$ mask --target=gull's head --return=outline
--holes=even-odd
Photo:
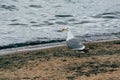
[[[62,32],[67,31],[69,31],[69,27],[68,26],[64,26],[61,30]]]

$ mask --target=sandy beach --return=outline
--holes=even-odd
[[[6,55],[0,56],[0,80],[120,80],[120,56],[120,40],[112,40],[114,41],[95,42],[85,43],[86,49],[87,50],[81,51],[75,51],[68,49],[66,45],[56,47],[52,47],[43,49],[16,52],[12,54],[8,54]]]

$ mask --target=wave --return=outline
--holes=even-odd
[[[100,14],[98,14],[92,17],[97,18],[101,18],[114,19],[120,19],[120,12],[116,11],[118,12],[108,12]]]
[[[73,15],[68,15],[62,14],[64,15],[59,14],[61,15],[55,15],[55,17],[73,17]]]
[[[29,5],[30,7],[35,8],[42,8],[42,6],[40,5]]]
[[[40,40],[34,41],[29,41],[21,43],[15,43],[7,45],[0,46],[0,50],[4,49],[13,48],[21,47],[26,46],[36,45],[41,44],[53,43],[62,42],[66,40],[64,39],[59,39],[57,40],[44,41],[38,41]]]
[[[6,5],[2,4],[4,5],[0,5],[0,8],[3,9],[10,10],[8,11],[18,10],[15,5]]]
[[[25,26],[29,24],[19,23],[12,23],[7,25],[20,25]]]
[[[119,39],[120,39],[120,32],[115,32],[117,33],[110,33],[96,34],[86,34],[83,36],[78,36],[76,37],[81,37],[81,39],[79,40],[84,41],[95,41],[106,40]]]

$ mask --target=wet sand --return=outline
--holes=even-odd
[[[120,77],[120,40],[115,40],[113,41],[95,42],[85,43],[86,47],[86,50],[84,51],[73,51],[67,48],[65,45],[56,47],[52,47],[38,50],[31,50],[19,52],[14,52],[16,53],[0,56],[0,80],[120,80],[119,75]]]

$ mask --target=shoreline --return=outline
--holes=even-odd
[[[64,46],[67,46],[65,42],[59,42],[61,43],[57,43],[45,44],[46,45],[43,44],[42,46],[40,45],[28,46],[15,48],[11,48],[0,50],[0,56],[7,55],[8,54],[19,53],[27,51],[32,51],[39,50],[52,48]],[[85,44],[90,43],[94,43],[99,42],[97,43],[101,42],[105,42],[116,41],[120,40],[120,39],[113,39],[111,40],[102,40],[94,41],[90,41],[82,42]]]

